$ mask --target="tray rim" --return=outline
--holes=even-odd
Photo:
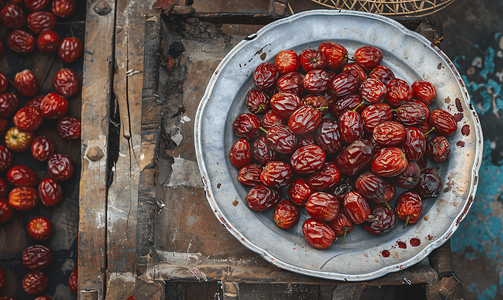
[[[483,138],[481,125],[475,110],[470,103],[470,98],[461,76],[452,62],[439,48],[417,32],[410,31],[405,26],[390,18],[370,13],[345,10],[325,10],[321,9],[302,12],[273,22],[265,26],[236,45],[222,60],[211,77],[206,90],[196,112],[194,131],[194,139],[197,161],[206,196],[212,210],[217,218],[231,234],[247,248],[257,253],[270,263],[283,269],[306,275],[327,279],[350,281],[360,281],[374,279],[391,272],[395,272],[413,265],[424,259],[435,249],[441,246],[449,239],[459,226],[460,222],[465,218],[473,202],[478,184],[478,173],[481,165],[483,148]],[[315,271],[292,265],[282,261],[270,254],[267,250],[255,245],[239,232],[229,221],[216,202],[211,186],[211,182],[203,158],[201,123],[204,111],[214,87],[214,83],[219,79],[220,72],[234,56],[238,52],[253,39],[264,34],[272,28],[277,25],[294,21],[298,18],[309,17],[315,15],[329,15],[333,16],[342,15],[365,17],[389,24],[400,30],[406,35],[412,36],[432,50],[438,53],[447,64],[457,80],[463,96],[463,100],[468,108],[470,117],[474,122],[475,144],[475,155],[470,180],[474,183],[470,187],[469,196],[465,201],[460,213],[453,218],[451,225],[445,233],[435,239],[413,257],[405,261],[392,264],[373,272],[362,274],[346,274],[322,271]]]

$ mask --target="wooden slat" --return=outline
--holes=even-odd
[[[141,144],[141,103],[143,80],[143,49],[145,16],[144,18],[145,1],[118,1],[117,6],[115,38],[115,59],[114,90],[116,104],[120,122],[119,147],[114,166],[113,182],[108,190],[107,217],[107,256],[108,260],[107,275],[107,299],[125,299],[135,293],[136,226],[139,174],[139,164]]]
[[[160,133],[161,115],[161,110],[162,106],[159,102],[158,89],[159,80],[160,48],[161,39],[160,32],[160,11],[146,15],[145,32],[145,45],[143,86],[142,109],[142,123],[141,127],[142,143],[140,159],[140,181],[139,186],[137,224],[136,244],[137,258],[136,262],[137,274],[140,275],[144,273],[151,259],[150,252],[153,245],[153,222],[156,210],[155,189],[155,181],[157,174],[157,159],[156,155]],[[139,275],[136,281],[137,288],[146,284]]]
[[[450,240],[449,240],[440,247],[432,251],[429,257],[430,265],[438,272],[440,277],[448,277],[452,275],[454,271],[452,263]]]
[[[267,267],[253,267],[249,265],[238,266],[240,265],[222,264],[221,265],[200,263],[191,267],[186,265],[162,264],[157,264],[148,269],[144,276],[152,281],[205,281],[209,282],[222,280],[249,283],[265,283],[316,284],[350,284],[351,282],[336,281],[327,279],[322,279],[282,270],[273,266]],[[435,283],[439,280],[438,273],[431,267],[427,265],[415,265],[402,271],[390,273],[376,279],[365,281],[365,285],[374,285],[376,286],[385,285],[418,284],[429,283]]]
[[[111,86],[113,54],[113,40],[115,16],[115,0],[88,0],[87,4],[83,86],[82,91],[82,154],[81,159],[82,165],[80,191],[79,250],[79,299],[87,299],[90,294],[96,295],[96,299],[104,299],[104,294],[106,259],[106,213],[107,169],[109,126],[109,111],[111,95]],[[100,15],[94,9],[97,4],[106,5],[110,8],[109,13]]]

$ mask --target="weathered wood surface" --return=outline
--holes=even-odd
[[[106,299],[124,299],[135,294],[136,227],[141,143],[141,115],[143,78],[145,11],[148,1],[118,1],[115,34],[115,71],[113,79],[113,89],[115,97],[115,109],[111,117],[121,123],[117,132],[112,131],[110,135],[115,135],[118,140],[118,149],[111,153],[110,161],[113,165],[113,181],[108,191],[107,214],[107,284]]]
[[[247,249],[232,236],[216,219],[206,200],[195,158],[193,135],[195,112],[211,75],[222,58],[241,39],[220,33],[216,26],[193,19],[180,20],[167,18],[161,23],[156,15],[150,21],[163,29],[160,52],[159,87],[144,83],[142,130],[142,165],[141,169],[137,241],[137,285],[149,283],[154,284],[166,281],[233,281],[237,283],[286,283],[334,285],[334,281],[320,279],[281,270],[268,263],[257,254]],[[439,280],[438,274],[427,262],[365,283],[370,286],[435,283]],[[166,70],[165,59],[172,55],[175,42],[182,43],[186,51],[175,58],[175,65],[171,73]],[[145,77],[155,76],[150,73],[146,55]],[[146,45],[150,43],[149,34],[146,34]],[[155,33],[151,39],[157,38]]]
[[[136,271],[139,276],[135,282],[137,287],[150,284],[144,282],[140,277],[145,271],[151,259],[151,248],[153,244],[153,221],[156,208],[156,202],[157,152],[160,130],[161,116],[160,111],[161,107],[158,94],[159,72],[160,52],[159,54],[161,40],[160,31],[160,17],[159,12],[146,14],[145,25],[144,68],[142,102],[141,148],[140,161],[140,171],[138,202],[136,245]]]
[[[184,265],[157,264],[148,269],[144,276],[154,281],[192,281],[209,282],[222,280],[245,283],[263,283],[318,284],[322,285],[339,284],[351,284],[349,283],[317,278],[303,275],[279,269],[272,266],[261,266],[255,267],[244,263],[242,266],[237,266],[231,262],[211,265],[205,264],[192,259],[193,263],[188,262]],[[439,279],[438,275],[434,269],[427,265],[416,265],[399,272],[394,272],[373,280],[365,281],[365,285],[373,285],[377,286],[390,285],[436,283]]]
[[[84,73],[82,93],[82,144],[81,160],[82,164],[80,192],[79,252],[79,299],[85,299],[93,295],[99,299],[104,299],[106,261],[107,187],[107,171],[110,109],[113,62],[113,39],[115,24],[115,0],[87,0],[87,6],[85,43],[84,58]],[[94,7],[99,4],[108,6],[110,10],[105,14]]]
[[[428,300],[457,300],[464,299],[463,289],[463,285],[454,275],[449,277],[445,277],[436,283],[428,284],[426,286],[426,295]]]
[[[451,253],[450,240],[444,244],[440,247],[432,251],[429,257],[430,264],[438,273],[440,277],[446,277],[451,276],[454,272],[452,261]]]

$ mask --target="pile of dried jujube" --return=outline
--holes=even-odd
[[[416,223],[421,216],[423,199],[437,196],[443,183],[435,168],[427,168],[427,157],[439,162],[445,161],[451,152],[447,137],[457,131],[457,122],[449,112],[440,109],[428,110],[436,96],[436,88],[428,81],[417,81],[410,84],[396,77],[391,69],[381,64],[383,52],[372,46],[361,47],[355,51],[354,58],[349,59],[348,52],[344,46],[328,41],[320,44],[318,49],[305,49],[299,54],[291,50],[284,50],[278,54],[274,63],[261,63],[252,75],[256,87],[248,92],[245,103],[250,113],[242,113],[233,121],[233,130],[238,139],[230,149],[230,161],[239,171],[238,180],[251,188],[246,198],[247,206],[254,211],[261,212],[275,207],[274,221],[280,228],[289,229],[299,222],[299,209],[305,208],[310,217],[302,225],[302,233],[309,244],[318,249],[328,248],[336,236],[344,236],[352,230],[355,224],[362,224],[370,234],[379,235],[389,232],[396,224],[397,217],[405,221],[405,225]],[[396,187],[407,190],[398,196],[393,208],[387,203],[396,196]],[[280,200],[283,188],[288,189],[288,199]],[[428,140],[431,132],[436,136]]]
[[[55,206],[63,200],[63,193],[59,182],[70,179],[74,171],[74,163],[67,154],[55,153],[54,141],[50,137],[37,135],[37,131],[45,119],[57,121],[56,131],[65,139],[80,139],[81,125],[79,120],[70,116],[65,116],[69,105],[67,99],[77,94],[79,90],[77,75],[70,67],[59,71],[54,78],[54,92],[36,96],[39,89],[39,81],[32,71],[27,69],[17,73],[14,78],[8,78],[0,72],[0,134],[5,135],[5,144],[0,146],[0,172],[6,171],[6,181],[0,176],[0,223],[5,223],[13,216],[13,209],[20,211],[29,211],[37,206],[39,200],[46,206]],[[83,42],[77,37],[66,37],[61,40],[59,34],[53,30],[57,25],[57,17],[69,17],[74,13],[77,5],[76,0],[9,0],[9,2],[3,1],[0,11],[0,20],[9,30],[6,39],[7,47],[12,51],[22,54],[31,53],[37,48],[41,53],[56,53],[62,62],[71,63],[80,58],[83,52]],[[22,256],[23,264],[32,271],[22,280],[22,287],[28,295],[42,294],[48,285],[48,276],[40,271],[51,265],[55,258],[54,251],[42,245],[32,245],[25,249]],[[26,229],[27,235],[35,242],[47,240],[52,234],[52,223],[48,218],[40,216],[30,221]],[[47,162],[48,177],[38,183],[37,174],[29,167],[21,164],[12,166],[16,153],[31,151],[33,158],[38,161]],[[75,294],[77,291],[77,274],[76,269],[69,278],[69,287]],[[0,289],[5,285],[4,273],[0,267]],[[50,296],[39,296],[38,300],[51,300]],[[14,127],[8,129],[10,119],[14,122]],[[0,55],[5,51],[0,40]],[[15,84],[13,90],[9,85],[9,79]],[[7,300],[14,299],[3,295],[0,299]]]

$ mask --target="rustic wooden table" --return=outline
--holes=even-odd
[[[169,13],[151,7],[155,1],[136,1],[88,0],[87,5],[82,103],[82,130],[79,237],[78,241],[79,299],[119,299],[125,299],[136,292],[137,299],[168,299],[169,282],[222,282],[224,299],[247,299],[239,293],[239,284],[251,283],[266,284],[279,283],[330,286],[337,291],[361,295],[365,288],[389,285],[425,284],[428,299],[452,298],[459,284],[453,276],[448,244],[435,251],[428,260],[408,269],[367,282],[354,284],[322,280],[278,269],[247,249],[223,228],[212,212],[206,200],[195,157],[193,136],[195,113],[213,71],[228,51],[246,36],[224,34],[218,24],[202,20],[244,23],[265,23],[288,14],[286,1],[271,1],[271,12],[263,15],[247,14],[236,17],[232,14],[196,14],[199,18],[187,17],[183,14],[193,12],[190,6],[178,5]],[[168,65],[171,56],[173,64],[170,71]],[[415,28],[424,24],[416,22]]]
[[[134,294],[135,283],[136,223],[139,175],[143,159],[140,155],[141,143],[142,89],[143,85],[145,17],[151,9],[153,1],[141,1],[87,0],[87,7],[84,67],[84,78],[82,96],[82,172],[80,190],[79,255],[79,299],[104,299],[106,294],[108,299],[125,299]]]

